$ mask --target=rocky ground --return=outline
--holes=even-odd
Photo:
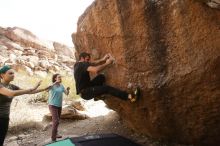
[[[28,30],[21,28],[17,27],[9,28],[2,28],[0,25],[0,65],[9,65],[13,66],[17,70],[22,70],[26,72],[30,75],[37,75],[45,77],[48,72],[54,73],[63,70],[71,74],[71,69],[75,61],[74,52],[74,48],[65,45],[57,42],[49,41],[41,39]]]
[[[86,105],[87,114],[90,118],[83,120],[61,120],[59,128],[59,132],[63,137],[63,138],[90,134],[113,133],[121,135],[130,139],[144,146],[183,146],[176,144],[166,144],[158,141],[152,140],[142,135],[136,133],[127,127],[124,123],[120,118],[117,113],[107,108],[106,108],[105,104],[101,101],[89,101]],[[30,111],[29,113],[35,111],[35,124],[32,124],[31,127],[26,127],[26,129],[22,124],[12,127],[9,131],[5,144],[5,146],[40,146],[46,143],[50,142],[50,137],[51,127],[49,122],[36,122],[41,118],[48,112],[46,103],[41,104],[37,104],[27,105]],[[15,112],[16,107],[20,108],[18,104],[20,104],[24,107],[24,103],[20,102],[13,102],[12,107],[12,116],[15,116],[16,110]],[[10,124],[14,124],[12,120]],[[24,128],[20,128],[23,126]]]

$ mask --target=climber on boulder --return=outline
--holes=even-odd
[[[130,100],[131,102],[135,102],[140,96],[140,89],[138,88],[137,87],[133,93],[129,93],[125,91],[123,91],[105,84],[105,77],[103,74],[99,74],[100,72],[101,71],[114,62],[114,58],[110,54],[106,54],[103,58],[99,59],[100,60],[91,61],[91,57],[89,53],[84,52],[79,55],[79,60],[74,66],[74,76],[76,84],[76,90],[78,95],[79,93],[81,97],[86,100],[89,100],[93,98],[99,97],[106,94],[113,95],[111,96],[117,97],[123,100]],[[91,81],[89,73],[94,73],[98,75],[94,78]]]

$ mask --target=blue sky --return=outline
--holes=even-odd
[[[27,29],[31,31],[40,38],[48,40],[57,41],[68,45],[73,46],[71,38],[71,34],[76,31],[76,27],[78,18],[84,11],[94,0],[0,0],[0,26],[5,27],[12,27],[16,26],[21,27]]]

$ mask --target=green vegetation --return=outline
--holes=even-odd
[[[21,88],[26,89],[24,88],[29,88],[35,85],[38,81],[42,80],[41,87],[40,85],[39,89],[44,88],[52,84],[51,78],[52,80],[52,75],[50,72],[46,77],[42,78],[44,77],[35,76],[37,75],[29,76],[26,72],[20,71],[18,72],[17,72],[15,76],[16,76],[14,81],[13,83]],[[67,98],[76,99],[80,97],[77,94],[76,96],[75,83],[73,76],[74,75],[65,75],[61,73],[62,77],[62,83],[65,87],[70,87],[70,93]],[[43,101],[41,102],[46,102],[48,98],[48,93],[47,91],[43,91],[45,92],[37,93],[35,97],[34,95],[31,99],[32,102]]]
[[[11,106],[10,125],[9,133],[22,133],[22,131],[24,131],[28,129],[38,129],[43,126],[42,125],[41,123],[43,116],[49,112],[48,109],[47,105],[48,97],[48,93],[49,92],[46,91],[35,94],[27,95],[22,95],[14,98],[14,99]],[[45,77],[40,77],[36,75],[32,76],[29,76],[26,72],[22,71],[18,71],[15,75],[15,79],[12,83],[24,89],[32,87],[39,81],[42,80],[42,83],[39,89],[44,88],[52,84],[51,77],[52,79],[52,74],[49,74]],[[64,96],[64,100],[68,98],[69,99],[74,101],[80,97],[76,95],[75,87],[75,83],[74,79],[72,75],[67,75],[61,74],[62,76],[63,85],[66,87],[70,87],[70,93],[68,97]],[[29,104],[26,102],[33,103],[37,103],[35,104]]]

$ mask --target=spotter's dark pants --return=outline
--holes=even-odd
[[[9,122],[9,118],[0,118],[0,146],[3,146],[4,141],[8,130]]]
[[[62,110],[62,107],[58,107],[51,105],[49,105],[49,109],[52,116],[52,127],[51,138],[54,142],[56,139],[57,134],[58,130],[59,122]]]

